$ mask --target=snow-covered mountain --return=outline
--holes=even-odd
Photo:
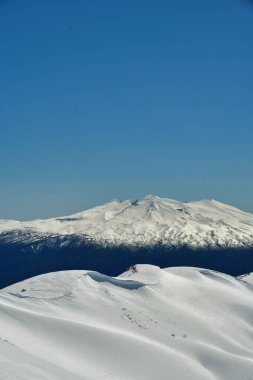
[[[80,240],[91,241],[104,246],[153,246],[157,244],[174,247],[187,246],[195,248],[214,247],[253,247],[253,215],[242,211],[234,207],[212,200],[206,200],[191,202],[182,202],[150,195],[136,201],[128,200],[122,202],[115,200],[105,204],[70,216],[24,222],[0,220],[0,237],[5,236],[10,241],[19,241],[34,242],[46,237],[64,236],[70,239],[74,236]]]
[[[138,265],[116,278],[103,275],[97,272],[81,271],[70,271],[51,273],[27,280],[0,291],[0,379],[19,380],[92,380],[103,379],[114,380],[225,380],[252,379],[253,369],[253,275],[237,278],[205,269],[189,268],[176,268],[162,269],[148,265]]]

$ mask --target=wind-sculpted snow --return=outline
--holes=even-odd
[[[157,244],[174,247],[187,246],[192,248],[215,247],[253,247],[253,215],[213,200],[206,200],[194,202],[182,202],[151,196],[146,196],[142,200],[134,201],[129,200],[121,202],[115,200],[98,207],[66,217],[62,217],[44,220],[37,220],[29,222],[5,221],[0,221],[0,235],[10,242],[35,242],[52,239],[56,236],[68,236],[70,240],[77,236],[80,244],[83,240],[93,242],[105,246],[153,246]]]
[[[129,290],[133,289],[131,290],[137,289],[145,285],[143,282],[128,280],[114,278],[109,276],[103,275],[97,272],[91,271],[93,272],[88,271],[86,275],[98,282],[108,283],[113,285],[116,286],[124,288]]]
[[[220,273],[203,269],[182,267],[163,269],[149,265],[137,265],[116,278],[89,271],[67,271],[45,274],[19,283],[0,291],[0,379],[17,380],[95,380],[99,379],[136,380],[251,380],[253,371],[253,288],[251,284],[251,275],[236,278]]]

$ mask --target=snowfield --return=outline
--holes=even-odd
[[[68,271],[51,273],[32,278],[6,288],[0,292],[0,379],[45,380],[96,380],[100,379],[131,380],[253,380],[253,275],[248,275],[236,278],[209,270],[188,267],[163,269],[149,265],[137,265],[116,278],[89,271]]]
[[[230,247],[253,247],[253,215],[242,211],[234,207],[212,200],[205,200],[193,202],[182,202],[150,195],[140,200],[112,201],[103,205],[70,216],[24,222],[5,220],[0,220],[0,237],[8,235],[8,242],[36,242],[46,237],[59,236],[77,236],[82,240],[86,240],[107,246],[151,246],[157,244],[168,246],[187,246],[192,248],[221,247],[225,248]]]

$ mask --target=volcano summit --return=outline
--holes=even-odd
[[[9,220],[0,220],[0,251],[2,267],[1,274],[1,287],[36,274],[57,270],[89,268],[111,275],[117,275],[132,264],[141,263],[155,264],[164,267],[178,265],[200,266],[222,271],[229,274],[238,275],[253,269],[253,215],[242,211],[234,207],[212,200],[205,200],[190,202],[184,202],[148,195],[142,199],[121,201],[115,200],[94,208],[68,216],[47,219],[22,222]],[[15,277],[12,282],[11,275]]]

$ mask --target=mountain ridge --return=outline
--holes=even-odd
[[[150,265],[137,265],[116,277],[106,276],[97,272],[86,270],[64,271],[37,276],[11,286],[0,291],[0,351],[1,375],[7,379],[45,380],[50,378],[64,380],[127,379],[150,380],[177,380],[227,380],[250,379],[253,371],[253,354],[252,329],[253,297],[252,274],[241,280],[221,273],[200,268],[161,268]]]
[[[192,248],[205,247],[253,247],[253,215],[237,208],[212,199],[205,199],[198,201],[190,201],[184,202],[148,195],[139,200],[131,200],[119,201],[115,199],[93,208],[69,215],[60,217],[22,222],[9,220],[0,220],[0,235],[9,234],[9,240],[18,241],[22,234],[29,234],[30,242],[39,240],[42,236],[76,236],[82,240],[87,239],[101,245],[108,246],[153,246],[157,244],[174,247],[187,246]]]

